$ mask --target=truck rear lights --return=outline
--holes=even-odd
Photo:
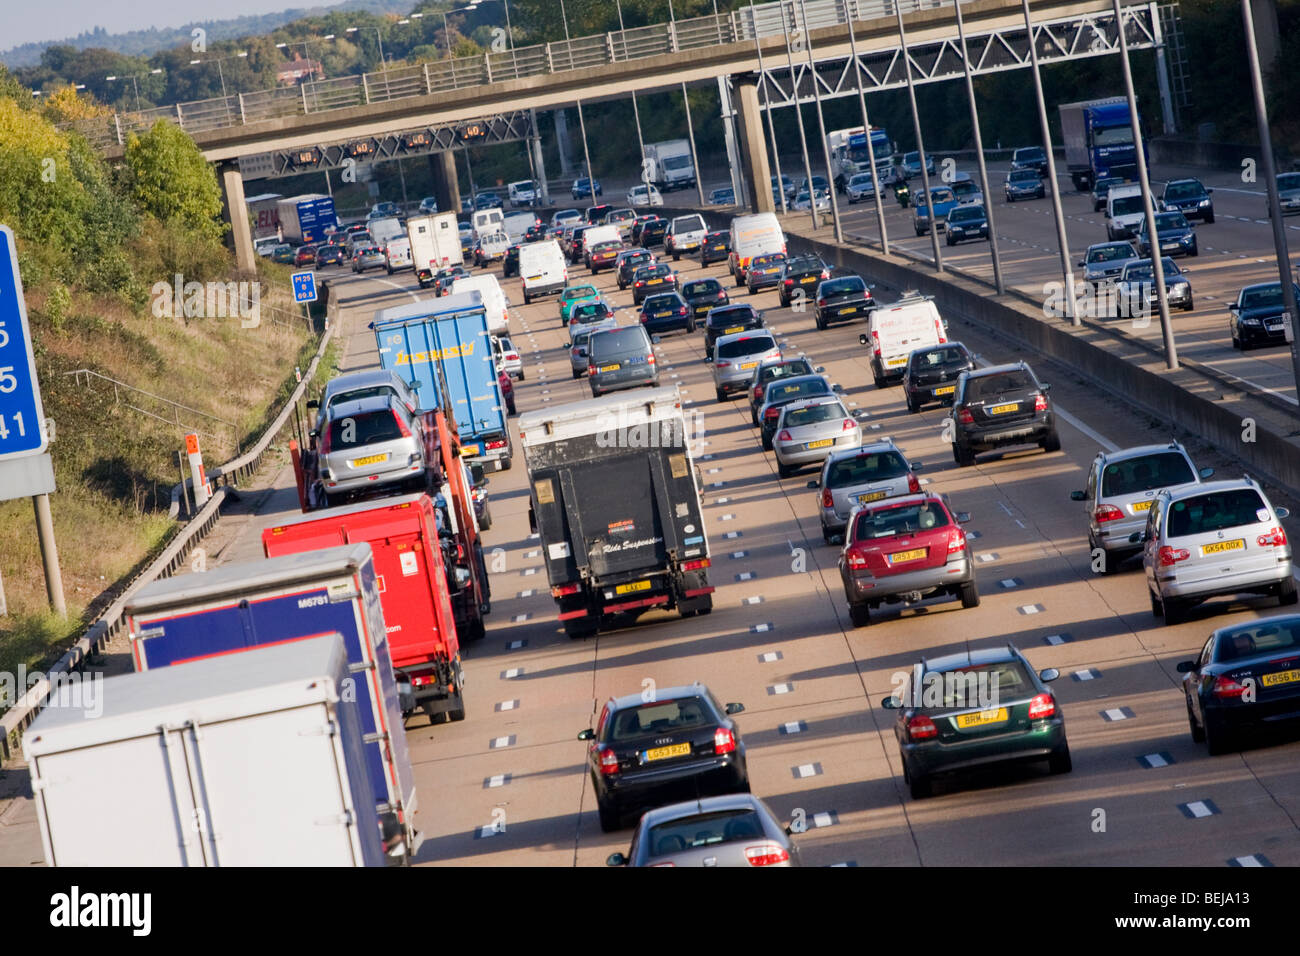
[[[709,558],[701,558],[683,562],[682,567],[683,570],[697,570],[712,566]]]
[[[580,589],[580,584],[575,582],[551,587],[551,592],[552,596],[557,598],[578,593]]]
[[[617,756],[611,748],[606,747],[601,749],[599,755],[601,772],[605,775],[611,775],[619,772],[619,762]]]
[[[486,448],[489,450],[496,450],[504,448],[507,446],[507,441],[503,439],[499,439],[486,442]]]
[[[734,752],[736,749],[736,742],[733,732],[727,728],[719,728],[715,731],[714,740],[714,744],[715,754],[725,754]]]
[[[1028,718],[1032,720],[1043,719],[1054,716],[1056,712],[1056,706],[1054,698],[1049,692],[1036,695],[1030,702],[1028,709]]]

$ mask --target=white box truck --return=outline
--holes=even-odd
[[[662,192],[695,186],[696,174],[689,141],[682,139],[644,145],[644,166],[646,178]]]
[[[411,217],[407,222],[407,235],[410,241],[412,263],[421,288],[427,287],[438,270],[463,263],[462,247],[456,213],[449,212],[426,216]]]
[[[46,862],[51,866],[84,867],[184,866],[383,866],[384,861],[375,799],[366,769],[363,738],[346,650],[338,632],[99,681],[95,715],[85,709],[87,682],[62,684],[26,733],[24,742]]]

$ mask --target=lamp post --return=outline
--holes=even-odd
[[[586,168],[588,189],[593,206],[595,205],[595,182],[592,172],[584,117],[581,100],[579,98],[576,102],[584,153],[584,160]],[[560,0],[562,19],[566,41],[566,45],[571,42],[563,0]],[[572,64],[571,58],[572,54],[571,48],[565,48],[570,58],[570,67]],[[647,202],[649,202],[649,195],[647,189]]]
[[[137,112],[142,111],[138,88],[138,78],[142,75],[157,75],[164,72],[160,67],[156,69],[150,70],[148,74],[138,74],[127,76],[110,75],[105,77],[106,82],[111,82],[121,80],[131,79],[133,86],[137,107]]]
[[[820,224],[815,201],[815,192],[808,150],[799,101],[799,94],[789,30],[785,14],[784,0],[782,0],[781,11],[782,25],[786,43],[787,62],[791,80],[791,92],[796,113],[797,123],[809,195],[810,212],[814,231],[819,228]],[[791,8],[793,13],[794,0],[791,0]]]
[[[971,115],[979,174],[986,218],[988,226],[991,256],[995,287],[999,295],[1005,293],[992,201],[982,143],[980,124],[964,30],[964,24],[961,9],[961,0],[954,0],[954,4],[964,70],[965,82]]]
[[[222,65],[226,59],[248,58],[248,51],[242,51],[223,57],[205,60],[201,59],[194,59],[190,61],[190,65],[195,65],[215,62],[218,68],[221,84],[223,104],[227,119],[227,125],[231,125],[232,121]]]
[[[846,15],[851,53],[854,62],[855,76],[864,131],[866,135],[877,217],[881,240],[882,254],[889,255],[889,247],[881,191],[881,185],[876,161],[875,146],[871,136],[871,129],[861,77],[861,67],[857,52],[852,15]]]
[[[843,234],[834,185],[834,177],[831,162],[814,58],[807,21],[806,0],[799,0],[803,35],[809,63],[809,70],[813,85],[813,91],[819,128],[826,164],[828,191],[836,242],[843,243]],[[811,205],[815,208],[816,201],[815,190],[810,179],[809,188]],[[870,139],[868,133],[868,146],[870,150]]]
[[[937,236],[937,229],[933,198],[930,191],[929,178],[927,167],[927,156],[925,151],[911,67],[911,61],[908,53],[904,23],[900,6],[896,2],[894,6],[897,19],[902,54],[907,77],[908,91],[918,149],[918,158],[923,190],[923,196],[918,200],[914,200],[914,207],[920,201],[925,201],[927,212],[927,219],[936,271],[943,273],[943,263]]]

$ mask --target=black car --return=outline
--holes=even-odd
[[[695,332],[695,314],[684,298],[676,292],[648,295],[642,303],[639,319],[648,332],[652,333],[683,327],[687,333]]]
[[[547,236],[547,227],[543,224],[539,222],[525,229],[523,241],[527,243],[544,240]]]
[[[506,278],[519,275],[519,254],[520,244],[516,243],[509,246],[504,257],[502,269],[502,278]]]
[[[628,810],[657,807],[671,802],[674,795],[682,794],[678,799],[750,791],[745,750],[737,724],[730,717],[744,709],[739,703],[720,704],[708,688],[699,684],[656,690],[649,702],[640,692],[609,700],[603,707],[595,728],[582,731],[577,738],[589,742],[588,764],[603,832],[617,830]]]
[[[1213,224],[1215,220],[1213,202],[1210,195],[1214,190],[1206,188],[1197,178],[1170,180],[1166,185],[1160,200],[1160,208],[1165,211],[1180,212],[1188,219],[1198,219],[1207,224]]]
[[[728,304],[730,298],[718,279],[708,278],[688,282],[683,285],[681,291],[682,296],[691,308],[693,315],[697,318],[704,316],[712,309]]]
[[[986,211],[982,205],[974,204],[965,206],[960,206],[949,213],[946,222],[946,242],[950,247],[962,241],[978,239],[989,240],[989,229]]]
[[[782,408],[788,404],[810,398],[836,394],[835,388],[821,373],[784,379],[769,384],[765,390],[763,402],[758,414],[760,430],[760,439],[763,450],[771,451]]]
[[[730,232],[720,231],[707,233],[701,245],[701,264],[706,266],[714,262],[727,261],[730,251]]]
[[[1280,281],[1246,286],[1240,291],[1236,301],[1229,308],[1230,315],[1229,327],[1233,348],[1244,350],[1257,345],[1277,345],[1286,343],[1283,315],[1286,309]],[[1294,285],[1296,298],[1300,301],[1300,285]]]
[[[804,299],[811,298],[817,284],[831,276],[831,270],[820,257],[814,255],[790,257],[783,265],[779,288],[779,298],[781,307],[789,307],[796,295],[795,289],[800,288],[804,290]]]
[[[568,258],[571,264],[576,264],[582,260],[583,256],[583,244],[582,237],[584,233],[589,226],[581,225],[573,228],[568,237]]]
[[[749,403],[751,410],[751,421],[753,425],[758,426],[758,412],[763,402],[766,388],[771,382],[789,378],[818,374],[825,370],[820,367],[814,368],[806,356],[792,359],[765,362],[756,369],[750,387]]]
[[[639,267],[634,271],[632,284],[634,304],[639,306],[647,295],[663,292],[677,291],[678,278],[667,263],[658,263]]]
[[[919,349],[910,353],[903,377],[903,389],[909,413],[916,413],[926,404],[933,402],[952,404],[957,382],[962,373],[974,370],[975,366],[974,357],[961,342],[950,342],[945,344]]]
[[[316,268],[320,268],[326,265],[343,265],[346,260],[343,247],[331,243],[319,246],[316,253],[315,264]]]
[[[1300,614],[1285,614],[1223,627],[1213,632],[1195,659],[1178,662],[1176,670],[1184,674],[1183,686],[1191,735],[1194,741],[1206,743],[1210,756],[1221,754],[1241,744],[1244,730],[1261,731],[1272,725],[1300,717]]]
[[[1011,170],[1026,169],[1034,169],[1042,178],[1048,174],[1048,162],[1046,154],[1041,146],[1017,148],[1013,154],[1011,166]]]
[[[871,291],[861,276],[852,275],[823,280],[816,288],[816,327],[820,330],[825,330],[831,322],[863,316],[869,316],[876,307]]]
[[[748,304],[731,304],[710,310],[705,321],[705,335],[704,346],[707,360],[712,361],[714,344],[720,336],[764,327],[764,320],[762,314]]]
[[[633,222],[629,236],[631,242],[644,246],[646,244],[641,241],[641,236],[644,228],[649,222],[661,221],[665,222],[665,230],[667,221],[654,214],[644,214]]]
[[[657,218],[643,223],[640,231],[635,239],[641,246],[649,247],[662,244],[669,224],[667,219]]]
[[[783,252],[754,256],[750,261],[749,266],[746,270],[745,283],[751,296],[761,289],[773,287],[781,288],[782,273],[786,260],[786,256]]]
[[[1197,238],[1193,227],[1181,212],[1160,212],[1155,214],[1155,226],[1161,253],[1165,256],[1174,257],[1185,255],[1196,257],[1199,253]],[[1136,234],[1136,246],[1141,257],[1151,257],[1150,238],[1147,229],[1147,221],[1143,217]]]
[[[613,211],[614,207],[608,204],[601,204],[586,208],[585,217],[587,223],[593,225],[598,224],[609,212]]]
[[[652,264],[654,260],[654,254],[643,249],[625,251],[624,256],[617,270],[618,289],[623,290],[633,281],[633,275],[636,269],[643,265]]]
[[[955,462],[962,467],[974,465],[976,453],[1010,445],[1036,443],[1046,452],[1059,451],[1061,446],[1048,393],[1050,385],[1040,384],[1028,364],[1022,362],[968,371],[960,375],[954,395],[952,419],[954,423],[953,453]]]

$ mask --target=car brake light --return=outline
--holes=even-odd
[[[1287,538],[1284,530],[1279,527],[1274,527],[1266,534],[1258,536],[1257,543],[1261,546],[1275,546],[1279,547],[1287,545]]]
[[[791,286],[794,284],[794,280],[789,278],[784,280],[784,285]]]
[[[600,752],[600,767],[602,774],[609,775],[619,772],[619,762],[617,756],[611,748],[602,748]]]
[[[948,546],[947,550],[950,555],[965,550],[967,543],[965,532],[959,528],[955,528],[949,532],[948,541]]]
[[[597,371],[596,367],[592,364],[589,364],[587,369],[589,376],[595,376]]]
[[[748,863],[752,866],[762,866],[773,865],[789,861],[789,851],[774,842],[745,848],[745,856]]]
[[[927,716],[918,714],[910,718],[907,725],[909,736],[914,740],[927,739],[937,737],[938,731],[932,720]]]
[[[394,418],[398,425],[401,437],[406,438],[411,437],[411,432],[405,422],[395,409],[392,412]]]
[[[656,357],[652,351],[646,358],[647,364],[656,364]]]
[[[908,487],[909,493],[918,493],[922,490],[918,479],[913,473],[909,472],[908,477]]]
[[[788,429],[783,429],[777,436],[777,440],[787,442],[792,441],[792,436]]]
[[[824,280],[830,278],[829,271],[823,270],[820,274],[820,278]]]
[[[819,298],[817,301],[817,305],[820,307],[824,307],[826,304],[826,298]]]
[[[677,315],[683,316],[687,314],[687,308],[681,308],[677,311]]]
[[[577,593],[580,589],[580,585],[576,582],[552,587],[551,592],[553,597],[558,597],[565,596]]]
[[[1056,706],[1054,698],[1049,692],[1036,695],[1030,702],[1028,710],[1028,718],[1032,720],[1048,718],[1056,714]]]
[[[714,742],[715,754],[724,754],[736,751],[736,744],[734,735],[730,729],[724,728],[719,728],[715,731]]]
[[[766,409],[764,416],[765,421],[775,421],[779,416],[779,409],[774,407]]]
[[[1158,562],[1160,566],[1165,567],[1172,566],[1178,562],[1189,558],[1190,554],[1188,550],[1166,546],[1162,546],[1158,551]]]
[[[644,285],[646,281],[642,280],[637,280],[634,284],[635,287],[639,287]]]
[[[1226,676],[1220,676],[1216,678],[1211,692],[1213,696],[1220,698],[1240,698],[1245,694],[1247,687],[1233,678]]]
[[[852,418],[847,418],[843,420],[842,431],[848,431],[857,427],[857,423]]]
[[[763,386],[756,386],[753,390],[753,398],[757,401],[761,401],[763,393]]]
[[[826,509],[831,509],[833,506],[833,491],[829,488],[824,488],[822,494],[822,507]]]
[[[729,361],[721,360],[715,363],[715,368],[724,368],[729,367],[731,363]]]
[[[963,424],[974,424],[973,413],[968,408],[961,408],[958,414],[959,421]]]
[[[1094,519],[1099,523],[1114,520],[1118,520],[1123,518],[1123,512],[1116,506],[1107,504],[1097,505],[1094,511]]]
[[[1035,412],[1047,411],[1047,401],[1045,395],[1038,393],[1034,397],[1035,404],[1034,407]]]

